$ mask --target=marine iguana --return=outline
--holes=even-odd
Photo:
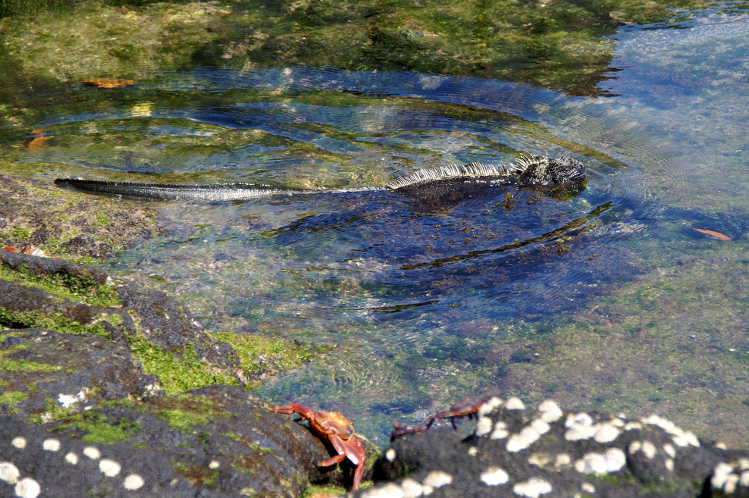
[[[491,186],[513,186],[549,189],[553,190],[582,182],[586,179],[585,167],[580,161],[567,155],[556,158],[526,154],[517,159],[512,165],[474,163],[419,170],[409,175],[401,177],[381,187],[366,187],[334,189],[293,189],[266,187],[244,183],[209,185],[182,185],[132,182],[120,182],[74,179],[55,179],[55,185],[90,193],[147,200],[187,200],[220,201],[245,200],[271,196],[378,191],[392,191],[411,198],[439,197],[451,189],[459,189],[466,184],[472,187]]]

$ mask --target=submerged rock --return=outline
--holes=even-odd
[[[726,450],[715,444],[699,440],[695,435],[656,415],[637,420],[628,419],[622,415],[564,411],[553,401],[545,401],[536,408],[527,408],[515,397],[505,402],[495,397],[479,408],[476,428],[470,436],[463,438],[451,430],[436,428],[426,433],[409,434],[394,441],[376,466],[377,485],[356,495],[363,497],[416,497],[420,496],[443,497],[489,496],[552,497],[605,496],[609,497],[680,496],[687,497],[721,495],[749,496],[749,451]]]
[[[203,365],[210,372],[239,372],[239,358],[231,345],[209,337],[184,308],[163,293],[122,286],[110,298],[120,302],[97,306],[60,296],[74,287],[104,285],[106,274],[62,261],[0,251],[0,264],[34,279],[48,279],[59,295],[30,285],[22,279],[0,282],[0,338],[0,496],[54,497],[107,496],[298,496],[305,491],[309,481],[343,486],[352,483],[354,467],[347,464],[320,468],[318,464],[336,452],[304,426],[271,411],[268,405],[239,387],[217,384],[178,394],[165,394],[159,376],[148,373],[142,359],[145,350],[182,359],[164,367],[165,375],[180,375],[181,362]],[[29,326],[32,324],[55,326],[64,332]],[[365,442],[371,454],[375,449]]]

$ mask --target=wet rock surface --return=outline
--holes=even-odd
[[[299,496],[310,481],[350,487],[355,466],[347,464],[321,468],[317,464],[335,454],[334,449],[290,416],[271,412],[270,407],[238,386],[214,385],[176,395],[165,395],[157,375],[148,374],[131,348],[145,341],[178,357],[192,355],[212,370],[235,372],[240,363],[232,346],[207,336],[189,313],[165,294],[122,285],[117,290],[121,305],[93,306],[30,285],[24,280],[0,280],[0,395],[0,496],[156,496]],[[63,261],[0,251],[0,265],[32,277],[68,277],[96,285],[107,282],[105,273]],[[48,323],[66,328],[68,333],[27,326],[31,323]],[[377,450],[368,444],[370,454]]]
[[[600,496],[615,497],[664,496],[749,496],[749,451],[726,450],[711,442],[701,441],[693,434],[656,415],[636,420],[610,414],[562,411],[554,401],[546,401],[531,409],[515,398],[505,401],[493,397],[479,409],[475,431],[467,437],[462,437],[446,427],[435,428],[426,433],[408,434],[394,441],[376,466],[376,486],[356,494],[362,497],[419,497],[513,496],[530,497],[548,496],[561,497]]]
[[[174,397],[154,396],[139,402],[124,400],[100,405],[77,416],[68,416],[61,420],[42,426],[25,422],[18,416],[0,415],[3,430],[0,439],[0,466],[17,469],[3,478],[0,470],[0,495],[9,497],[23,479],[31,479],[39,485],[43,496],[134,496],[129,491],[137,491],[137,496],[298,496],[306,486],[307,479],[330,481],[339,484],[348,477],[333,469],[323,475],[315,464],[328,453],[323,443],[298,424],[292,424],[272,412],[257,398],[236,387],[212,386]],[[106,438],[108,444],[90,441]]]
[[[300,496],[310,482],[350,487],[355,467],[347,461],[331,467],[319,467],[335,450],[290,415],[272,413],[266,403],[238,387],[217,384],[177,394],[165,394],[158,376],[148,372],[136,349],[146,344],[243,382],[237,354],[230,344],[210,338],[185,308],[163,293],[143,290],[136,284],[113,286],[101,270],[56,259],[0,251],[0,339],[0,496]],[[468,436],[435,425],[427,434],[410,434],[396,440],[372,470],[376,449],[363,439],[369,462],[364,481],[376,477],[375,487],[359,492],[358,496],[414,497],[419,496],[749,496],[749,451],[724,450],[657,416],[635,420],[610,414],[564,412],[552,401],[529,409],[518,400],[491,400],[481,407],[475,431]],[[5,228],[3,244],[45,244],[63,232],[42,215],[22,219],[19,206],[0,200],[0,229]],[[107,215],[107,228],[79,220],[93,231],[58,247],[76,247],[76,253],[105,258],[108,253],[93,236],[131,224],[130,242],[146,227],[129,215]],[[40,195],[22,181],[0,185],[15,195]],[[31,231],[22,241],[7,239],[10,225]],[[106,287],[111,290],[108,298],[87,298]],[[46,206],[46,196],[37,205]]]
[[[61,196],[55,186],[46,181],[0,174],[0,248],[10,247],[19,252],[27,245],[44,248],[48,254],[55,253],[69,257],[88,257],[98,259],[109,257],[115,252],[153,235],[156,212],[146,206],[95,198],[90,196],[72,195]]]

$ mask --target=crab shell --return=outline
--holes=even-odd
[[[356,466],[353,483],[353,489],[358,490],[361,481],[366,460],[366,454],[359,439],[355,438],[353,423],[339,412],[329,412],[323,411],[317,412],[296,403],[290,405],[273,407],[273,411],[286,414],[299,413],[303,419],[309,420],[310,427],[321,436],[325,438],[331,443],[338,454],[322,462],[320,466],[330,466],[341,462],[347,458]]]
[[[315,430],[320,433],[326,435],[335,434],[345,440],[352,438],[354,434],[354,427],[352,422],[339,412],[333,412],[321,411],[314,413],[314,416],[309,418],[310,423]]]

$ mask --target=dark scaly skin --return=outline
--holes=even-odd
[[[264,187],[251,184],[195,185],[176,185],[149,183],[117,182],[73,179],[56,179],[55,183],[59,186],[96,194],[148,200],[187,200],[220,201],[247,200],[264,197],[288,195],[304,195],[377,191],[393,191],[408,197],[424,199],[462,185],[510,186],[555,189],[582,182],[586,179],[585,167],[581,162],[569,156],[552,159],[546,157],[526,155],[520,158],[513,166],[472,164],[422,170],[396,180],[382,187],[366,187],[346,189],[291,189]]]

